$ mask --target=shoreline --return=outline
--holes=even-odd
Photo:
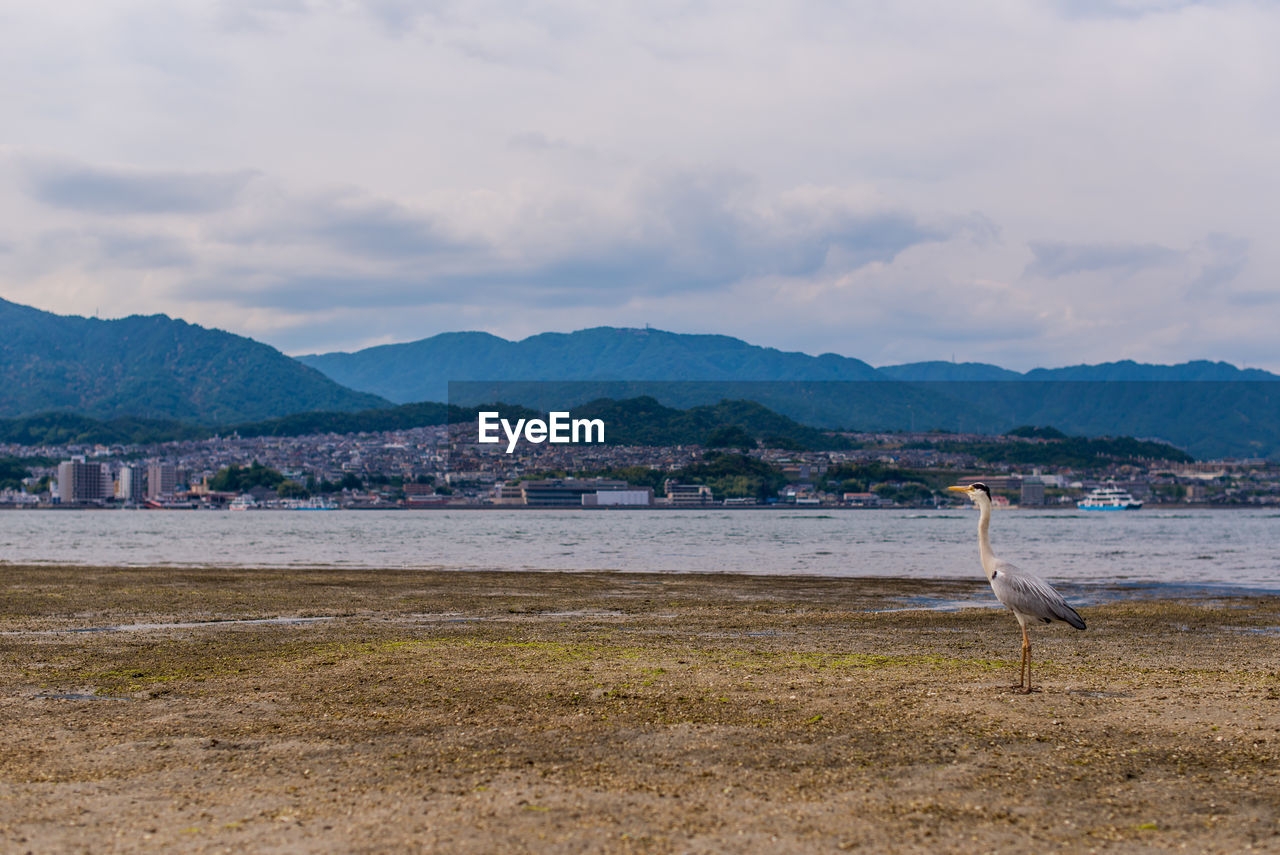
[[[922,506],[869,507],[841,505],[798,505],[780,502],[751,504],[674,506],[653,505],[647,506],[589,506],[533,507],[520,505],[427,503],[419,506],[356,506],[329,508],[252,508],[243,512],[354,511],[362,512],[377,511],[412,512],[431,511],[608,512],[691,511],[767,511],[912,512],[941,512],[968,509],[972,506],[958,504],[944,507]],[[168,508],[124,507],[109,505],[46,505],[0,504],[0,511],[229,511],[226,507]],[[1267,511],[1280,513],[1280,505],[1184,503],[1178,504],[1145,505],[1142,509],[1126,509],[1134,513],[1188,510]],[[1000,512],[1061,512],[1097,514],[1107,514],[1115,511],[1079,509],[1073,505],[1013,505],[1000,507]]]
[[[837,583],[850,585],[899,586],[905,590],[966,588],[985,602],[963,601],[951,610],[920,606],[923,611],[955,611],[965,608],[1000,607],[984,578],[976,572],[932,577],[897,575],[827,575],[811,573],[779,573],[767,571],[665,571],[600,568],[571,569],[551,568],[452,567],[440,565],[400,566],[327,565],[313,563],[294,565],[225,565],[194,562],[187,564],[88,564],[12,562],[0,559],[0,579],[7,572],[39,572],[55,569],[94,574],[114,573],[225,574],[360,574],[389,575],[402,574],[513,575],[616,576],[622,579],[649,577],[660,579],[744,580],[775,580],[781,583]],[[1280,580],[1273,587],[1207,582],[1202,583],[1143,579],[1116,581],[1076,580],[1053,576],[1043,577],[1070,600],[1084,600],[1085,606],[1130,600],[1181,600],[1189,602],[1227,598],[1259,598],[1280,597]]]
[[[1178,849],[1214,852],[1280,848],[1280,595],[1116,600],[1080,608],[1090,627],[1079,633],[1060,624],[1032,628],[1034,694],[1012,694],[1020,643],[1016,620],[1003,608],[902,609],[903,598],[963,599],[986,581],[642,573],[301,569],[96,568],[0,565],[0,704],[10,748],[0,756],[0,848],[17,851],[188,852],[254,851],[647,852],[1021,852],[1065,847],[1120,852]]]

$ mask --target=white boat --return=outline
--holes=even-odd
[[[1077,508],[1084,510],[1099,511],[1132,510],[1140,509],[1144,503],[1140,500],[1136,500],[1125,490],[1112,486],[1096,488],[1083,499],[1077,502]]]

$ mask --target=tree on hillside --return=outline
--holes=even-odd
[[[0,458],[0,489],[20,489],[24,478],[29,477],[31,473],[18,458]]]
[[[672,477],[679,482],[708,485],[716,498],[754,497],[760,500],[776,497],[778,491],[788,482],[780,469],[765,462],[746,455],[720,452],[710,452],[700,462],[691,464],[676,471]]]
[[[711,448],[734,448],[742,450],[750,450],[755,449],[757,445],[756,441],[748,432],[738,425],[722,425],[710,431],[703,443],[704,447]]]
[[[220,470],[209,482],[209,489],[221,492],[243,492],[258,486],[276,489],[285,479],[280,472],[254,461],[249,467],[243,467],[233,464]]]

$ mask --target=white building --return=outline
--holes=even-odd
[[[587,506],[612,507],[643,507],[650,506],[653,502],[653,494],[651,489],[643,489],[611,490],[598,490],[593,493],[587,493],[582,495],[582,505]]]
[[[126,502],[141,502],[145,496],[144,491],[144,472],[140,466],[121,466],[115,484],[115,495],[117,499]]]

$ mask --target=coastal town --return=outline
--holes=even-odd
[[[1033,438],[923,433],[846,433],[849,449],[711,448],[700,446],[549,445],[521,441],[514,451],[478,442],[462,425],[437,425],[397,431],[288,437],[225,437],[150,445],[0,445],[0,455],[16,473],[0,491],[0,508],[292,509],[297,510],[563,507],[640,508],[807,506],[859,509],[949,506],[958,502],[944,488],[954,480],[983,480],[1001,505],[1075,508],[1090,492],[1106,486],[1121,490],[1143,505],[1280,506],[1280,463],[1257,458],[1185,462],[1128,460],[1081,466],[1008,463],[954,449],[975,444],[1016,449]]]

